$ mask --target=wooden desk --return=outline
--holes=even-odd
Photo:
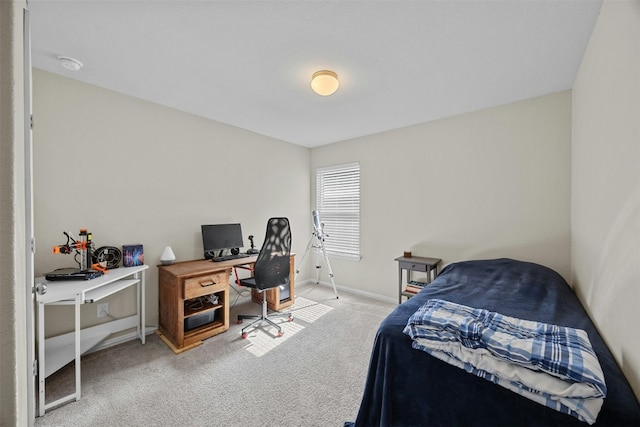
[[[43,416],[46,410],[72,400],[79,401],[81,397],[81,355],[93,347],[112,333],[136,327],[135,335],[145,344],[145,272],[147,265],[132,267],[123,267],[111,270],[104,275],[91,280],[67,281],[57,281],[51,282],[42,277],[36,279],[37,288],[44,289],[41,293],[36,291],[38,352],[38,373],[39,415]],[[80,305],[87,303],[93,303],[133,285],[137,288],[137,314],[125,318],[112,321],[81,330],[80,321]],[[45,403],[45,378],[75,359],[75,392],[48,404]],[[45,305],[73,305],[75,309],[74,332],[45,339]]]
[[[220,262],[213,262],[209,260],[196,260],[158,266],[159,272],[159,331],[163,339],[177,353],[201,344],[202,340],[229,330],[229,277],[234,266],[256,263],[257,255]],[[294,253],[290,258],[290,292],[288,298],[281,301],[279,287],[266,291],[269,308],[279,310],[294,303]],[[201,308],[191,308],[188,300],[209,295],[215,296],[218,300],[216,304],[205,302]],[[186,330],[185,321],[190,318],[194,324],[204,323],[200,325]]]

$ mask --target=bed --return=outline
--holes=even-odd
[[[374,343],[363,397],[355,422],[346,422],[345,426],[367,427],[378,426],[411,427],[410,426],[586,426],[588,423],[535,402],[507,389],[436,358],[412,346],[413,339],[403,331],[409,318],[429,300],[443,300],[466,306],[481,308],[515,318],[531,320],[585,330],[598,360],[608,389],[594,426],[640,426],[640,406],[629,384],[572,290],[561,276],[552,270],[537,264],[508,259],[457,262],[446,266],[435,280],[416,295],[396,308],[380,325]]]

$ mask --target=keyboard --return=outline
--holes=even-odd
[[[236,255],[230,255],[217,257],[213,257],[211,261],[216,262],[226,261],[244,258],[251,256],[249,255],[244,253],[240,253]]]

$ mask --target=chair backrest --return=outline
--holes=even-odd
[[[254,276],[257,289],[266,289],[289,284],[290,266],[291,234],[289,222],[287,218],[269,218],[265,236],[261,250],[254,266]]]

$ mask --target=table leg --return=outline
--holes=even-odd
[[[145,290],[146,287],[145,282],[145,270],[141,270],[141,285],[140,289],[141,295],[140,315],[141,317],[140,321],[141,327],[141,344],[145,344],[146,340],[145,315],[145,295],[146,291]]]
[[[77,294],[75,301],[75,377],[76,375],[75,382],[76,389],[75,400],[79,401],[81,397],[81,339],[80,318],[81,294]]]
[[[45,343],[44,332],[44,303],[38,301],[38,379],[38,397],[39,405],[38,403],[39,411],[38,409],[39,416],[45,416],[45,348],[44,341]]]
[[[398,293],[399,297],[399,304],[403,303],[402,302],[402,269],[400,266],[398,267],[399,275],[398,283],[399,289]]]

